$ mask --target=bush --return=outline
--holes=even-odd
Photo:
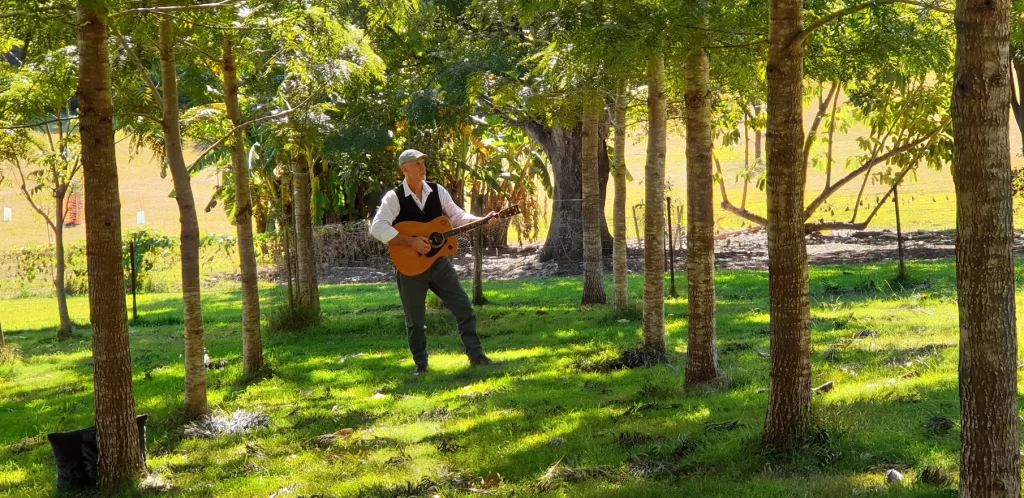
[[[7,345],[0,347],[0,365],[12,364],[21,360],[21,350],[17,345],[11,344],[7,344]]]
[[[270,310],[267,314],[268,329],[274,331],[290,332],[299,331],[322,323],[322,315],[316,311],[310,308],[300,307],[291,307],[287,305],[280,305]]]

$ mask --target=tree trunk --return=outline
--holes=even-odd
[[[960,396],[962,416],[960,490],[962,497],[1021,497],[1017,373],[1017,344],[1015,314],[1015,283],[1013,247],[1013,202],[1007,107],[1011,91],[1009,60],[1009,0],[959,0],[955,12],[957,42],[955,80],[951,109],[955,145],[953,169],[957,200],[957,273],[960,325]]]
[[[604,287],[601,232],[604,215],[598,176],[598,148],[600,144],[598,133],[598,114],[600,107],[583,109],[582,146],[582,162],[581,175],[583,206],[583,235],[584,277],[583,294],[581,304],[606,304],[606,296]]]
[[[291,201],[292,193],[294,188],[290,168],[283,168],[281,183],[281,229],[283,236],[284,253],[289,303],[289,309],[294,312],[295,304],[295,275],[296,271],[295,252],[294,208]]]
[[[97,441],[99,452],[99,489],[113,491],[127,486],[136,478],[143,465],[133,394],[131,360],[122,262],[121,215],[115,145],[108,45],[107,14],[103,6],[91,1],[80,0],[78,7],[79,75],[80,134],[87,220],[86,229],[90,311],[93,333],[92,340]]]
[[[1014,46],[1011,51],[1015,54],[1011,61],[1013,72],[1012,76],[1016,82],[1016,90],[1011,92],[1010,106],[1019,131],[1024,139],[1024,109],[1022,109],[1024,96],[1024,62],[1021,58],[1024,54],[1024,50],[1018,46]],[[1022,152],[1024,152],[1024,144],[1022,144]],[[1011,84],[1011,89],[1015,86]]]
[[[0,322],[0,349],[2,349],[6,347],[4,334],[3,331],[2,322]]]
[[[582,124],[570,129],[557,126],[550,129],[533,121],[518,124],[535,141],[541,145],[551,164],[554,187],[554,197],[552,202],[551,221],[547,237],[539,256],[539,260],[579,261],[583,259],[582,199]],[[602,208],[605,203],[610,164],[606,149],[602,146],[598,152],[599,177]],[[611,238],[605,218],[601,216],[602,240],[609,243],[602,247],[611,247]]]
[[[66,281],[66,263],[65,256],[63,216],[65,195],[62,191],[55,196],[56,208],[53,226],[55,238],[55,264],[56,272],[54,283],[58,305],[60,324],[58,335],[59,340],[72,339],[73,328],[70,318],[67,302]]]
[[[482,270],[484,243],[484,229],[482,227],[473,230],[473,255],[474,259],[473,274],[473,285],[472,283],[473,296],[472,301],[474,305],[483,305],[487,304],[487,300],[484,296],[482,286]],[[472,198],[472,214],[483,217],[484,207],[484,196],[474,188],[471,194]]]
[[[257,266],[254,246],[252,222],[252,202],[250,190],[249,173],[243,148],[243,133],[238,127],[243,123],[239,107],[237,74],[231,39],[227,37],[224,41],[223,54],[225,101],[228,116],[236,130],[231,141],[230,149],[235,190],[235,222],[240,263],[243,305],[242,315],[243,339],[243,369],[245,376],[253,375],[262,369],[263,363]]]
[[[708,53],[701,48],[689,54],[686,66],[686,86],[684,99],[686,103],[687,209],[687,269],[689,306],[686,373],[685,382],[687,386],[693,386],[719,378],[716,336],[715,287],[714,274],[715,247],[714,242],[713,180],[710,71]]]
[[[806,174],[803,158],[804,132],[802,122],[803,89],[802,85],[804,49],[801,43],[793,41],[802,30],[803,0],[772,0],[770,10],[769,57],[767,68],[767,183],[771,350],[769,406],[767,412],[763,442],[766,448],[781,451],[791,450],[810,426],[811,396],[810,323],[807,257],[803,209]]]
[[[667,109],[664,76],[664,58],[661,54],[649,58],[647,71],[648,83],[649,132],[647,158],[645,170],[645,277],[643,322],[645,347],[661,355],[666,353],[664,317],[665,241],[665,199],[664,194],[667,133]]]
[[[297,156],[293,162],[292,180],[294,189],[293,198],[293,205],[296,234],[297,282],[296,303],[298,307],[320,313],[320,308],[312,227],[311,206],[310,167],[309,158],[305,152]]]
[[[617,309],[625,309],[628,305],[627,261],[626,206],[626,165],[625,161],[626,121],[627,102],[626,97],[626,84],[622,83],[616,96],[614,107],[614,165],[612,169],[615,195],[613,209],[613,221],[614,233],[613,246],[614,298],[614,304]]]
[[[165,151],[175,190],[175,199],[179,210],[181,266],[185,334],[185,401],[184,412],[187,420],[193,420],[209,412],[207,397],[206,369],[204,361],[204,325],[202,312],[199,245],[200,234],[196,209],[189,175],[182,150],[175,55],[174,50],[174,20],[169,17],[161,17],[159,28],[162,84],[163,94],[163,116],[162,123]]]

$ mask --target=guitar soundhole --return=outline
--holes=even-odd
[[[441,245],[444,243],[444,239],[441,233],[434,232],[428,237],[431,245],[436,247]]]

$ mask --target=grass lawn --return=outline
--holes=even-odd
[[[227,368],[209,371],[210,405],[229,414],[240,409],[267,413],[273,423],[247,434],[210,439],[184,439],[180,415],[183,379],[180,295],[142,295],[140,321],[130,327],[138,413],[149,413],[149,468],[175,486],[170,496],[265,497],[285,488],[284,496],[431,496],[479,496],[465,489],[471,485],[499,496],[675,497],[680,496],[848,496],[855,493],[895,496],[956,496],[956,482],[940,485],[922,482],[923,469],[934,466],[955,477],[958,469],[957,319],[954,266],[948,261],[911,263],[907,287],[893,282],[894,265],[816,268],[811,271],[814,383],[836,382],[834,391],[815,397],[814,411],[820,434],[792,456],[763,455],[757,447],[767,405],[768,363],[758,355],[769,350],[767,272],[723,270],[717,274],[720,365],[731,379],[725,388],[695,392],[683,391],[687,305],[684,298],[666,301],[668,339],[673,365],[600,372],[587,369],[640,341],[639,312],[617,313],[602,307],[580,309],[581,278],[488,282],[485,289],[492,304],[479,309],[480,329],[489,353],[501,366],[469,368],[448,312],[433,310],[428,318],[432,373],[415,378],[405,343],[399,299],[391,285],[323,286],[324,325],[298,333],[268,333],[264,341],[272,377],[249,385],[241,384],[240,296],[235,293],[206,293],[207,344],[213,360],[228,359]],[[0,496],[35,497],[54,496],[54,462],[44,434],[86,427],[94,423],[90,344],[87,329],[72,342],[56,343],[52,298],[8,300],[0,312],[9,341],[21,346],[24,361],[0,366]],[[78,296],[69,303],[74,321],[86,322],[88,300]],[[315,445],[315,437],[348,428],[355,432],[328,445]],[[281,289],[264,289],[265,312],[283,300]],[[888,468],[900,468],[906,477],[901,485],[885,485]],[[642,295],[642,277],[633,277],[630,295]]]

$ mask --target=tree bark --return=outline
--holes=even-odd
[[[108,45],[107,14],[104,5],[93,0],[80,0],[78,4],[79,76],[80,133],[87,221],[86,230],[90,310],[93,333],[92,339],[99,478],[99,488],[107,492],[124,488],[136,478],[143,465],[133,394],[131,360],[123,275],[120,206],[116,157]]]
[[[248,168],[243,147],[243,133],[239,126],[243,123],[239,106],[237,72],[233,51],[233,43],[229,36],[224,39],[223,54],[225,103],[228,116],[236,130],[230,144],[230,150],[235,190],[235,221],[240,264],[243,308],[242,312],[243,370],[245,375],[250,376],[261,370],[263,365],[258,278],[253,236],[252,217],[253,204],[251,197]]]
[[[770,9],[769,58],[767,69],[767,182],[771,352],[769,405],[766,418],[763,444],[767,448],[779,451],[791,451],[810,426],[811,398],[810,323],[807,258],[803,206],[806,175],[803,152],[804,138],[802,119],[803,88],[802,83],[804,50],[802,44],[792,42],[802,31],[803,0],[772,0]]]
[[[484,296],[482,286],[482,272],[484,241],[484,236],[483,227],[473,230],[473,255],[474,259],[473,274],[473,282],[472,286],[473,294],[472,301],[474,305],[483,305],[487,304],[487,300]],[[472,200],[472,214],[483,217],[484,213],[484,196],[474,188],[471,194]]]
[[[73,328],[68,311],[66,284],[66,267],[64,237],[64,206],[65,194],[59,186],[55,197],[56,207],[54,218],[53,228],[55,239],[55,273],[54,283],[58,305],[60,321],[60,327],[58,331],[58,340],[67,340],[72,338]]]
[[[647,71],[648,83],[649,132],[647,158],[645,169],[645,275],[643,323],[645,347],[661,355],[666,353],[664,317],[665,245],[665,200],[664,195],[667,134],[667,110],[664,73],[664,56],[659,54],[649,58]]]
[[[200,233],[196,208],[189,175],[182,151],[175,54],[174,49],[175,39],[173,18],[161,17],[159,27],[163,107],[162,123],[165,151],[175,190],[175,199],[179,210],[181,265],[185,334],[185,403],[184,410],[186,419],[193,420],[209,412],[207,397],[206,369],[204,361],[204,325],[202,312],[199,245]]]
[[[1017,341],[1015,317],[1015,285],[1013,243],[1013,198],[1007,109],[1011,92],[1009,60],[1009,24],[1010,2],[1006,0],[958,0],[955,13],[957,40],[955,80],[951,109],[955,143],[953,171],[957,198],[957,275],[960,324],[960,398],[962,415],[960,489],[961,497],[1021,497],[1017,374]]]
[[[604,144],[598,139],[598,113],[600,109],[597,103],[589,104],[583,111],[582,146],[582,162],[581,175],[583,206],[583,233],[584,277],[583,294],[581,304],[606,304],[606,295],[604,285],[601,232],[604,215],[598,176],[598,147]]]
[[[295,281],[296,266],[295,257],[296,250],[295,245],[294,214],[293,206],[291,199],[294,188],[290,168],[284,168],[282,172],[281,201],[281,229],[283,233],[284,252],[288,294],[290,311],[294,311],[295,305],[295,292],[296,288]]]
[[[293,161],[292,181],[294,190],[293,197],[293,205],[296,234],[297,282],[296,303],[298,307],[307,309],[318,314],[320,309],[315,257],[313,242],[311,207],[310,166],[308,154],[302,152]]]
[[[534,121],[516,123],[535,141],[541,145],[551,164],[554,187],[554,196],[552,202],[551,221],[547,238],[539,256],[539,260],[578,261],[583,259],[582,199],[582,123],[571,129],[556,126],[550,129]],[[602,207],[607,195],[607,183],[610,171],[610,161],[603,145],[598,152],[599,177]],[[601,216],[602,241],[609,243],[601,247],[611,247],[611,238],[605,218]]]
[[[687,386],[694,386],[716,379],[720,375],[717,356],[714,265],[715,255],[714,234],[713,181],[710,70],[708,54],[704,49],[693,50],[687,58],[685,100],[686,104],[687,208],[687,270],[689,306],[686,373],[685,382]]]
[[[625,309],[628,305],[627,256],[626,195],[626,165],[625,161],[626,121],[627,102],[626,97],[626,85],[622,82],[616,96],[614,107],[614,164],[612,168],[614,189],[613,222],[614,231],[613,248],[614,296],[614,304],[617,309]]]

